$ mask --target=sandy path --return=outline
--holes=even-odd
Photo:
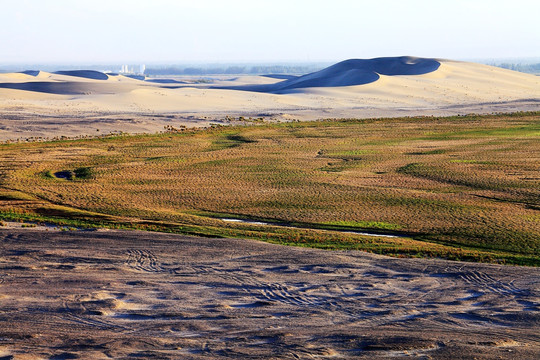
[[[143,232],[97,231],[59,232],[9,229],[0,231],[0,357],[20,359],[41,358],[69,359],[78,358],[289,358],[367,357],[372,358],[406,357],[448,359],[463,358],[538,358],[540,353],[540,269],[418,259],[397,259],[351,251],[326,252],[322,250],[287,247],[246,240],[209,239]]]

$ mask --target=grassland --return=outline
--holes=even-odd
[[[4,144],[0,146],[0,218],[6,220],[53,222],[79,227],[94,226],[137,228],[210,236],[249,237],[277,243],[335,249],[358,249],[397,256],[426,256],[540,266],[540,113],[519,113],[509,115],[348,120],[264,124],[241,127],[224,127],[149,135],[127,136],[45,142]],[[396,238],[377,238],[339,232],[345,230],[364,230],[402,235]],[[220,217],[264,220],[277,223],[271,226],[223,222]],[[71,176],[62,178],[56,176],[60,171]],[[276,226],[280,223],[296,227]]]

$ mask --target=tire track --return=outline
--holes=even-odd
[[[55,317],[72,322],[82,325],[107,330],[113,329],[116,330],[131,331],[127,327],[110,322],[102,320],[90,318],[89,317],[99,316],[94,311],[90,310],[85,306],[84,301],[78,300],[82,297],[76,297],[78,298],[71,302],[65,301],[62,302],[62,316],[56,314]]]
[[[464,274],[459,274],[459,277],[467,283],[476,286],[481,287],[477,290],[484,290],[488,292],[496,293],[502,295],[515,295],[523,293],[525,290],[519,288],[515,286],[512,282],[508,283],[503,282],[495,279],[491,276],[485,273],[477,271],[472,271]]]
[[[325,284],[300,287],[284,283],[266,282],[256,280],[256,274],[248,273],[241,275],[225,271],[208,266],[204,269],[213,273],[226,281],[240,285],[244,292],[253,297],[257,301],[263,301],[276,302],[295,307],[301,307],[317,308],[342,314],[354,321],[358,318],[359,314],[347,308],[346,304],[339,301],[342,295],[339,291],[335,294],[328,290],[328,285]],[[305,291],[312,291],[322,289],[327,293],[327,296],[306,294]]]
[[[128,255],[127,259],[124,263],[129,267],[135,270],[143,272],[150,272],[154,273],[159,272],[163,272],[167,271],[161,264],[156,256],[151,251],[147,250],[132,249],[128,251]]]

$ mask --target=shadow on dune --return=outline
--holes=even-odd
[[[165,84],[189,84],[188,82],[175,80],[173,79],[147,79],[144,81],[152,83]]]
[[[4,88],[11,89],[28,91],[64,95],[82,95],[96,93],[104,94],[109,93],[115,93],[112,88],[108,90],[99,84],[93,84],[81,82],[26,82],[24,83],[0,83],[0,88]]]
[[[434,59],[403,56],[404,57],[391,57],[368,59],[354,59],[346,60],[316,72],[293,78],[274,84],[221,87],[223,89],[228,89],[261,92],[278,93],[286,93],[296,89],[315,87],[336,87],[368,84],[377,81],[381,75],[391,76],[400,75],[418,75],[430,73],[438,69],[441,63]]]
[[[295,75],[281,74],[267,74],[265,75],[261,75],[264,77],[276,79],[287,80],[298,78],[299,77]]]
[[[123,76],[133,79],[137,80],[141,80],[143,81],[147,78],[143,75],[129,74],[123,74]]]
[[[75,70],[71,71],[58,71],[54,74],[63,75],[90,79],[97,80],[106,80],[110,77],[106,74],[98,71],[90,70]]]
[[[21,71],[20,73],[36,77],[37,76],[41,73],[40,72],[39,70],[24,70],[26,71]]]

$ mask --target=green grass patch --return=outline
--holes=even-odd
[[[40,176],[46,179],[54,179],[55,177],[51,170],[48,170],[40,172]]]
[[[446,150],[440,149],[436,149],[434,150],[425,151],[415,152],[411,152],[405,154],[407,155],[433,155],[442,154],[446,153]]]
[[[79,167],[73,171],[77,179],[88,179],[92,177],[93,173],[92,174],[92,169],[89,167]]]
[[[453,159],[449,161],[452,163],[457,163],[474,164],[491,165],[495,165],[498,164],[492,161],[475,160],[469,159]]]
[[[497,128],[473,129],[456,131],[439,133],[422,138],[424,140],[433,140],[456,139],[487,138],[486,137],[506,138],[517,137],[538,137],[540,133],[540,122],[533,122],[529,124],[513,126],[508,126],[501,128]]]
[[[474,249],[462,248],[413,240],[389,240],[353,234],[344,234],[333,232],[322,232],[315,229],[299,229],[235,224],[229,227],[221,226],[203,226],[140,220],[132,222],[124,221],[97,221],[74,219],[68,219],[60,217],[10,211],[0,211],[0,220],[27,222],[42,224],[54,224],[60,226],[66,226],[73,230],[80,228],[97,228],[104,227],[114,229],[154,231],[197,236],[253,239],[282,245],[317,248],[329,250],[360,250],[385,255],[399,257],[434,257],[452,260],[490,262],[531,266],[540,266],[540,258],[532,256]]]
[[[214,151],[226,149],[233,148],[246,144],[253,143],[254,141],[249,139],[242,135],[238,133],[229,133],[225,132],[214,138],[211,145],[206,151]]]
[[[33,201],[37,200],[37,198],[31,195],[22,192],[14,191],[0,191],[0,202],[1,200],[8,201]]]
[[[351,228],[368,229],[391,230],[398,230],[402,227],[400,225],[382,222],[374,221],[330,221],[328,222],[324,222],[321,224],[329,225],[333,225]]]

